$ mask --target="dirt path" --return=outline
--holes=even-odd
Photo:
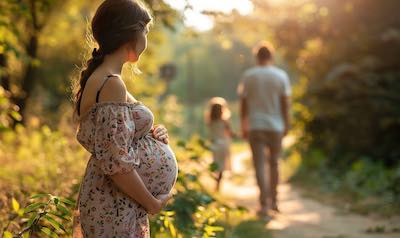
[[[376,233],[372,234],[365,231],[370,228],[375,228],[379,226],[384,226],[386,230],[390,230],[395,227],[399,227],[399,220],[380,220],[353,214],[340,212],[334,208],[310,199],[305,198],[300,195],[298,191],[289,184],[285,183],[279,186],[279,201],[281,213],[265,226],[272,232],[274,238],[400,238],[400,233]],[[249,167],[249,152],[245,152],[236,155],[232,160],[233,173],[230,177],[224,180],[221,189],[221,194],[228,199],[239,205],[246,206],[253,214],[257,207],[257,202],[258,192],[253,172]]]

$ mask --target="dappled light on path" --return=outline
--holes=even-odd
[[[274,215],[274,219],[269,222],[265,227],[272,232],[274,238],[359,238],[391,238],[400,237],[400,233],[366,233],[367,229],[373,229],[377,227],[385,227],[385,230],[390,231],[399,224],[399,220],[396,218],[384,220],[371,217],[366,217],[339,210],[329,206],[307,198],[301,195],[300,191],[287,183],[281,183],[278,189],[279,193],[279,202],[281,213]],[[258,191],[250,159],[250,152],[246,151],[236,154],[232,159],[232,173],[223,180],[220,193],[226,200],[239,205],[247,207],[250,213],[255,216],[255,212],[258,207]]]

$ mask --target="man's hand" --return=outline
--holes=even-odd
[[[169,138],[167,130],[164,125],[157,125],[153,127],[152,133],[153,137],[158,140],[167,144],[169,143]]]
[[[244,128],[242,130],[242,138],[246,140],[248,139],[249,135],[248,136],[249,132],[248,134],[248,129]]]
[[[285,123],[283,134],[283,138],[284,137],[287,135],[290,128],[289,124],[287,123]]]
[[[290,106],[291,102],[290,101],[290,97],[288,96],[282,96],[281,99],[281,112],[283,116],[284,122],[284,129],[283,136],[285,136],[287,135],[290,128]]]

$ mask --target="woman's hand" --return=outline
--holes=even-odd
[[[154,215],[160,213],[161,211],[165,206],[169,200],[172,196],[172,194],[164,194],[157,196],[157,199],[155,199],[155,203],[151,207],[147,208],[147,212],[152,215]]]
[[[169,138],[167,130],[164,125],[157,125],[153,127],[152,133],[153,137],[158,140],[164,142],[166,144],[170,143],[169,142],[168,138]]]

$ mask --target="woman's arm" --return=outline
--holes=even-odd
[[[126,96],[127,102],[129,102],[133,103],[137,101],[127,90],[126,92]]]
[[[122,174],[118,173],[110,176],[119,189],[140,204],[146,209],[148,213],[152,214],[156,214],[160,212],[165,205],[168,200],[169,200],[170,196],[163,198],[160,200],[154,197],[148,190],[135,169],[131,172]]]

